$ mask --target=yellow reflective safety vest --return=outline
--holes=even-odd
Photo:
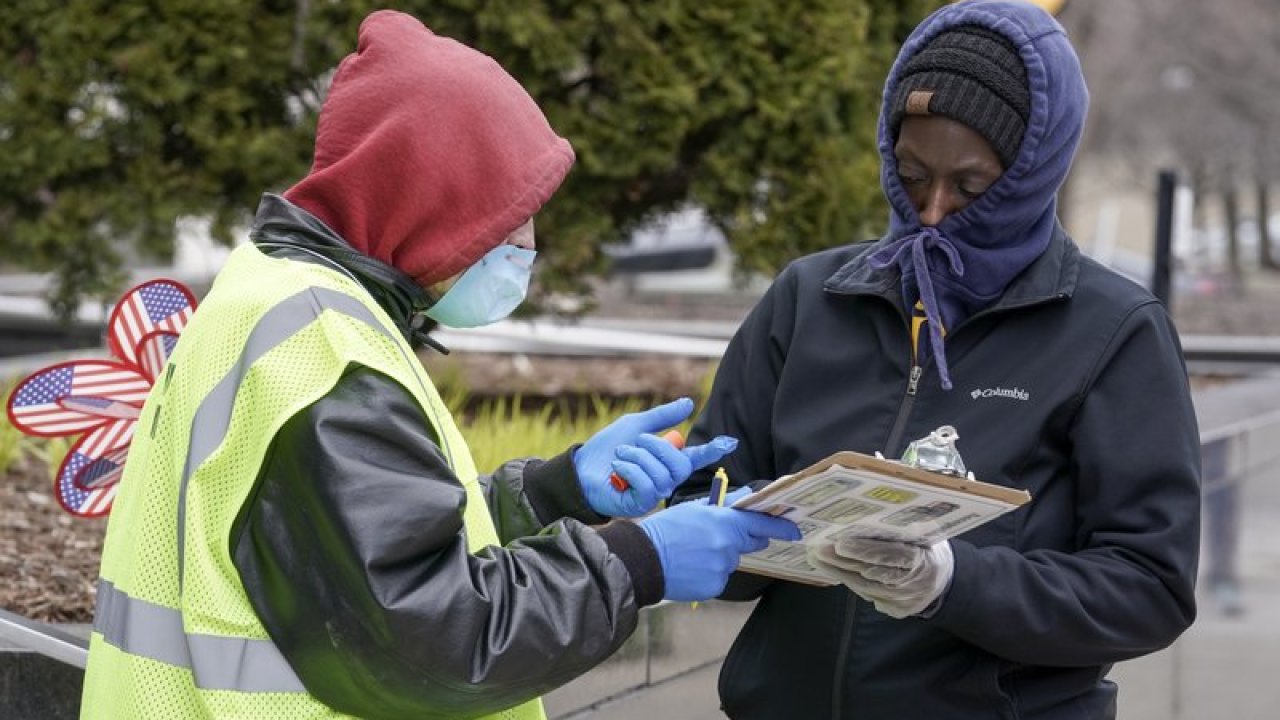
[[[255,720],[345,717],[311,697],[264,629],[249,602],[232,560],[231,527],[252,489],[272,439],[287,420],[331,391],[348,365],[356,362],[393,378],[414,396],[442,440],[442,451],[467,491],[464,525],[470,552],[499,543],[467,446],[429,378],[392,321],[354,279],[325,266],[267,257],[251,244],[236,249],[180,339],[143,409],[107,530],[81,710],[82,718],[251,718]],[[511,720],[543,720],[541,701],[537,699],[494,716]]]

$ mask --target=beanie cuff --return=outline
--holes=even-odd
[[[1030,94],[1026,68],[1018,51],[1007,38],[989,29],[974,25],[962,25],[940,33],[908,60],[894,90],[887,117],[888,130],[896,136],[905,115],[940,115],[966,125],[988,141],[1005,168],[1010,167],[1017,158],[1030,114]]]
[[[965,76],[936,72],[913,75],[899,86],[890,119],[890,128],[896,135],[906,115],[941,115],[965,125],[978,133],[992,146],[1005,168],[1010,167],[1017,156],[1027,124],[1002,97],[983,84]],[[918,91],[930,93],[923,113],[916,106],[920,104]]]

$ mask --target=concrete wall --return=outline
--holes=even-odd
[[[59,662],[36,653],[19,649],[0,640],[0,718],[7,720],[73,720],[78,717],[84,673],[81,669]]]
[[[636,694],[661,693],[669,682],[712,665],[718,666],[750,611],[752,604],[713,602],[699,604],[695,610],[689,603],[667,603],[642,611],[640,627],[620,651],[602,665],[544,698],[550,718],[568,718],[591,715],[603,705]],[[698,699],[700,705],[715,708],[715,686],[707,686]]]

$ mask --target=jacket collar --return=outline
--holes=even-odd
[[[358,252],[320,219],[278,195],[267,193],[262,196],[250,235],[251,239],[265,254],[327,265],[336,265],[356,279],[396,324],[407,339],[423,342],[445,354],[449,351],[425,334],[437,325],[424,314],[437,299],[405,273],[377,259]]]
[[[1046,250],[1009,284],[999,298],[992,305],[978,312],[983,314],[1019,307],[1024,307],[1068,298],[1074,293],[1080,269],[1080,251],[1057,222]],[[866,261],[869,256],[890,242],[892,238],[886,237],[867,247],[829,276],[824,283],[824,290],[837,294],[878,296],[890,301],[896,307],[902,308],[901,275],[897,264],[876,270]]]

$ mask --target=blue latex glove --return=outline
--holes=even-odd
[[[693,401],[682,398],[641,412],[624,415],[594,435],[574,453],[573,461],[583,493],[592,509],[600,515],[615,517],[638,517],[651,511],[694,471],[715,462],[737,447],[737,439],[720,435],[706,444],[678,449],[665,440],[653,434],[682,423],[693,411]],[[612,486],[609,477],[614,472],[627,481],[629,489],[620,492]]]
[[[693,501],[679,504],[644,518],[638,522],[656,548],[665,576],[665,600],[700,601],[716,597],[722,592],[731,573],[738,567],[740,555],[765,549],[770,538],[792,541],[801,540],[801,532],[792,521],[760,513],[711,505],[705,502]],[[752,493],[751,489],[743,487],[725,499],[726,506]]]

